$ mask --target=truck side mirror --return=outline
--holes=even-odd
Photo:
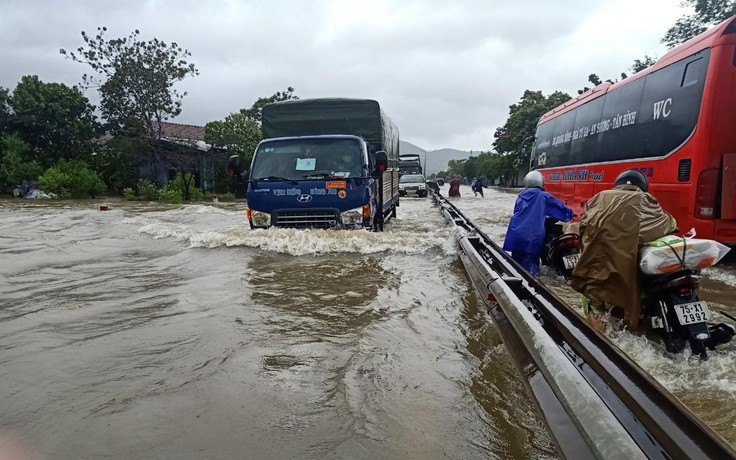
[[[377,177],[387,170],[388,166],[388,160],[386,151],[383,150],[375,152],[375,161],[376,169],[373,174]]]
[[[228,164],[228,175],[231,177],[236,177],[234,176],[240,177],[242,173],[240,163],[240,159],[238,155],[233,155],[229,157]]]

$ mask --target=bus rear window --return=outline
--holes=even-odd
[[[688,63],[683,74],[683,77],[681,85],[682,87],[686,87],[697,83],[705,74],[705,66],[706,60],[701,57],[701,58]]]

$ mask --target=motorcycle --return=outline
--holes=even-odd
[[[730,342],[736,333],[734,327],[726,323],[709,324],[712,314],[709,306],[699,298],[699,283],[700,269],[683,269],[677,272],[659,275],[642,275],[645,296],[642,305],[643,322],[646,327],[661,336],[669,353],[681,353],[688,342],[692,353],[700,356],[703,361],[708,359],[707,350],[715,350],[716,346]]]
[[[575,265],[579,259],[581,247],[579,235],[575,233],[565,233],[560,222],[552,217],[545,220],[545,234],[544,247],[541,259],[543,264],[554,268],[557,274],[561,276],[566,280],[570,279]]]

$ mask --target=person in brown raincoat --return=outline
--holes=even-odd
[[[641,311],[640,286],[638,260],[639,249],[646,243],[676,231],[675,219],[661,208],[656,199],[648,193],[648,180],[639,170],[630,169],[620,174],[616,180],[612,189],[599,192],[588,203],[581,220],[580,229],[582,248],[581,256],[572,273],[571,286],[587,298],[591,307],[587,313],[590,321],[596,327],[603,327],[596,317],[606,308],[618,307],[624,311],[624,321],[631,330],[638,330]]]
[[[460,184],[460,180],[458,176],[457,175],[453,175],[451,180],[450,181],[450,187],[448,192],[448,196],[451,197],[460,197],[460,189],[459,191]]]

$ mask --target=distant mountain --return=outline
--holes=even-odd
[[[403,140],[400,140],[400,154],[415,154],[424,155],[427,151],[413,144]]]
[[[477,155],[481,151],[464,151],[448,148],[438,149],[440,150],[427,151],[417,146],[406,141],[400,140],[400,154],[419,154],[422,158],[422,163],[427,162],[425,174],[428,175],[442,171],[447,169],[449,160],[460,160],[469,158],[473,154]]]

